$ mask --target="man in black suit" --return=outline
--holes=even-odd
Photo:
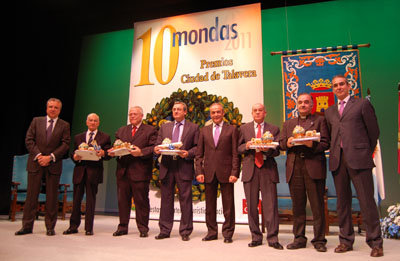
[[[42,179],[45,179],[46,187],[46,204],[45,223],[48,236],[56,235],[54,229],[57,221],[58,203],[58,189],[60,177],[62,170],[62,160],[69,148],[70,138],[70,126],[68,122],[64,121],[58,117],[61,111],[62,105],[61,100],[54,98],[50,98],[47,102],[47,116],[41,117],[34,117],[27,132],[25,141],[29,154],[27,166],[28,176],[28,182],[27,195],[24,208],[22,224],[22,228],[14,234],[21,235],[32,233],[34,221],[36,216],[38,199],[42,183]]]
[[[157,132],[154,127],[142,123],[143,113],[142,107],[135,106],[129,109],[129,118],[130,124],[122,127],[118,129],[115,135],[116,139],[119,139],[124,142],[129,142],[133,147],[129,154],[117,158],[117,169],[116,171],[117,179],[118,201],[119,215],[120,222],[117,231],[113,232],[113,236],[127,235],[133,196],[136,209],[136,221],[138,229],[140,233],[140,237],[147,237],[149,229],[148,225],[149,221],[150,208],[149,195],[149,185],[152,173],[153,151],[157,138]],[[115,156],[114,152],[109,149],[109,156]]]
[[[75,165],[73,177],[74,190],[73,199],[73,207],[70,219],[70,227],[63,233],[64,235],[78,233],[78,228],[81,222],[81,203],[86,189],[85,232],[86,235],[93,235],[93,225],[96,201],[96,196],[98,189],[98,184],[103,182],[103,159],[108,160],[107,150],[111,148],[111,143],[110,136],[107,134],[98,130],[98,127],[100,123],[99,117],[96,113],[92,113],[87,116],[86,125],[89,127],[87,131],[79,134],[74,137],[74,151],[79,149],[79,147],[82,143],[86,143],[90,147],[94,148],[99,159],[98,161],[82,160],[82,157],[73,152],[72,158],[76,165]]]
[[[170,237],[170,233],[173,225],[174,211],[174,204],[175,186],[176,184],[179,192],[179,198],[181,213],[179,232],[183,241],[188,241],[193,229],[192,191],[192,182],[194,178],[194,161],[199,133],[199,129],[198,125],[184,119],[187,113],[187,107],[185,103],[181,102],[175,102],[172,109],[173,116],[175,121],[163,124],[160,128],[157,141],[157,145],[161,144],[166,137],[173,142],[182,142],[180,149],[179,155],[173,156],[167,155],[163,155],[160,164],[161,198],[161,209],[159,223],[160,233],[155,239],[161,239]],[[156,146],[154,150],[156,154],[160,154],[160,147]]]
[[[355,237],[352,221],[351,210],[352,201],[351,180],[355,188],[360,205],[363,222],[366,227],[366,242],[372,249],[370,256],[377,257],[383,256],[383,242],[381,234],[379,216],[376,204],[374,198],[374,186],[372,174],[372,168],[375,166],[373,160],[373,153],[375,149],[379,135],[379,129],[377,120],[373,106],[367,99],[350,97],[350,93],[351,87],[346,78],[339,74],[332,79],[333,92],[336,96],[338,100],[337,104],[331,106],[326,110],[325,115],[330,133],[331,139],[329,163],[329,168],[333,175],[337,196],[337,209],[339,221],[339,239],[340,243],[335,249],[335,253],[341,253],[353,250],[353,245]]]
[[[325,191],[326,165],[325,150],[329,149],[329,134],[325,118],[316,114],[311,114],[313,107],[313,100],[311,95],[307,93],[298,95],[297,102],[299,117],[287,120],[283,126],[280,139],[280,145],[281,149],[287,151],[286,170],[286,181],[289,185],[290,192],[293,205],[292,207],[294,220],[293,227],[294,241],[286,246],[292,250],[306,247],[307,239],[305,235],[306,223],[306,212],[307,196],[310,203],[313,217],[314,238],[310,241],[318,252],[326,252],[325,224],[324,197]],[[293,131],[297,126],[301,126],[305,132],[314,130],[320,133],[320,141],[299,141],[293,144]]]
[[[274,158],[280,154],[279,148],[267,148],[256,151],[250,148],[253,138],[261,138],[263,134],[268,131],[273,135],[275,141],[278,141],[278,136],[280,131],[278,127],[264,121],[266,114],[265,108],[263,104],[257,103],[252,106],[252,113],[253,121],[243,125],[240,128],[238,153],[244,155],[243,161],[242,176],[243,185],[248,208],[248,214],[249,226],[252,236],[252,240],[247,246],[254,247],[261,245],[263,236],[260,230],[259,223],[259,213],[258,208],[260,191],[262,196],[262,208],[264,217],[266,222],[267,232],[267,240],[269,246],[282,251],[283,248],[278,239],[279,227],[279,220],[277,194],[277,189],[276,184],[279,183],[279,176],[276,162]]]

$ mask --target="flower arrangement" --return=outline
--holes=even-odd
[[[395,205],[393,205],[388,208],[387,213],[388,211],[388,216],[380,220],[381,224],[381,228],[382,234],[384,238],[390,238],[399,239],[400,237],[400,204],[398,203]]]

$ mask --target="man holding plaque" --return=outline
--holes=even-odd
[[[298,96],[297,105],[299,117],[288,120],[284,123],[280,138],[280,145],[281,149],[287,151],[286,172],[286,180],[289,185],[290,192],[293,205],[292,207],[294,219],[293,225],[294,241],[287,245],[287,249],[297,249],[306,247],[307,239],[305,235],[306,221],[306,212],[307,194],[309,200],[313,216],[313,223],[314,237],[311,242],[316,250],[320,252],[326,252],[325,225],[324,197],[326,173],[326,165],[325,150],[329,149],[329,134],[325,118],[316,114],[311,114],[313,106],[313,100],[311,95],[307,93],[303,93]]]
[[[98,184],[103,182],[103,160],[108,160],[110,159],[107,154],[107,150],[111,148],[111,143],[110,136],[107,134],[98,130],[100,122],[98,114],[92,113],[87,116],[86,124],[89,129],[85,132],[78,134],[74,137],[74,145],[75,151],[72,156],[75,166],[73,176],[74,191],[73,196],[73,206],[71,215],[69,228],[62,233],[65,235],[78,233],[78,228],[81,222],[81,203],[86,190],[85,228],[85,235],[93,235],[93,225],[96,201],[96,196],[98,189]],[[78,152],[82,152],[82,154],[78,154]]]
[[[149,195],[149,185],[152,173],[153,153],[154,146],[157,138],[157,132],[154,127],[142,123],[143,113],[142,107],[136,106],[129,109],[129,118],[130,124],[122,127],[118,129],[115,135],[117,140],[131,144],[129,151],[126,155],[117,156],[117,171],[116,169],[118,198],[119,218],[120,222],[117,229],[112,236],[120,236],[127,235],[133,196],[136,209],[136,222],[141,237],[147,237],[149,229],[148,225],[149,221],[150,208]],[[115,152],[110,149],[108,154],[115,157]]]
[[[278,127],[263,121],[266,115],[266,111],[263,104],[257,103],[252,106],[252,116],[255,121],[242,125],[240,128],[238,153],[244,155],[243,161],[242,176],[243,185],[248,208],[248,217],[249,225],[252,236],[252,240],[247,246],[254,247],[261,245],[263,237],[259,225],[259,212],[258,208],[260,190],[262,197],[262,210],[266,222],[267,232],[267,240],[269,246],[279,250],[283,249],[282,245],[278,242],[279,222],[276,184],[279,183],[279,176],[276,163],[274,157],[279,156],[280,152],[276,141],[280,131]]]
[[[208,230],[208,234],[201,240],[205,241],[216,240],[218,237],[217,212],[217,201],[218,189],[219,185],[222,197],[223,211],[225,220],[221,230],[224,237],[224,243],[233,243],[232,238],[235,227],[234,185],[239,176],[240,170],[238,152],[237,154],[238,128],[223,121],[224,111],[222,104],[216,102],[210,106],[210,116],[213,123],[201,129],[196,154],[196,178],[198,182],[205,183],[206,219],[206,223]]]
[[[154,149],[155,154],[166,154],[161,156],[159,178],[161,182],[161,209],[159,221],[160,233],[154,238],[159,239],[169,238],[173,226],[174,214],[174,207],[175,185],[177,186],[179,195],[179,200],[181,212],[181,217],[179,231],[181,237],[183,241],[188,241],[193,228],[192,191],[192,182],[194,178],[194,159],[196,151],[199,132],[199,128],[197,124],[192,123],[185,119],[187,112],[187,105],[182,102],[175,102],[172,109],[174,121],[166,123],[161,126],[158,134],[157,145]],[[171,151],[176,151],[176,155],[171,155]]]

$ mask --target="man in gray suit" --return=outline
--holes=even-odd
[[[358,99],[350,96],[351,87],[345,76],[339,75],[332,79],[333,92],[338,99],[338,103],[328,108],[325,113],[326,118],[331,137],[329,164],[329,168],[333,175],[336,191],[338,197],[337,206],[340,227],[339,238],[340,243],[335,250],[336,253],[341,253],[353,250],[353,245],[355,236],[352,222],[351,211],[352,195],[350,181],[354,184],[360,204],[363,221],[366,227],[366,242],[372,248],[371,256],[376,257],[383,256],[383,241],[381,235],[379,216],[374,197],[374,187],[372,173],[372,168],[375,166],[373,160],[373,153],[375,149],[379,135],[379,129],[374,109],[368,100],[361,98]]]
[[[326,252],[325,225],[324,199],[326,172],[326,165],[325,150],[329,149],[329,134],[325,118],[316,114],[311,114],[313,106],[313,100],[310,94],[304,93],[298,96],[297,101],[297,105],[299,117],[288,120],[284,123],[280,139],[280,145],[281,149],[287,151],[286,170],[286,180],[289,185],[290,192],[293,205],[292,209],[294,218],[293,227],[294,241],[287,245],[287,249],[297,249],[306,247],[307,239],[305,235],[306,221],[306,213],[307,195],[310,202],[313,218],[314,237],[311,241],[317,251],[322,252]],[[306,131],[315,131],[320,133],[320,141],[308,141],[296,142],[296,147],[293,143],[293,131],[296,126],[300,126]]]
[[[40,117],[34,117],[27,132],[25,141],[29,154],[27,166],[28,176],[28,181],[27,194],[23,213],[22,228],[14,234],[16,235],[23,235],[32,233],[34,221],[36,216],[38,200],[42,182],[45,178],[46,188],[46,204],[45,223],[48,237],[55,235],[54,229],[57,221],[58,201],[58,189],[60,177],[62,170],[62,160],[68,151],[70,140],[70,126],[68,122],[64,121],[58,117],[61,111],[62,105],[61,100],[54,98],[50,98],[47,102],[46,116]]]
[[[282,245],[278,242],[279,223],[277,194],[277,189],[276,184],[279,183],[279,176],[276,163],[274,158],[280,154],[279,149],[267,148],[257,151],[250,148],[252,138],[261,138],[263,134],[267,131],[271,133],[276,141],[280,132],[278,127],[263,121],[266,115],[266,111],[263,104],[258,103],[253,105],[252,112],[253,121],[240,127],[238,154],[244,154],[243,162],[242,175],[243,185],[248,208],[248,215],[249,225],[252,236],[252,240],[247,246],[254,247],[261,245],[263,236],[260,230],[259,223],[259,214],[258,207],[260,190],[262,197],[262,209],[266,221],[267,233],[267,240],[269,246],[279,250],[283,249]]]
[[[172,109],[174,121],[162,125],[158,134],[157,145],[161,144],[166,137],[173,142],[182,142],[182,146],[178,155],[173,156],[169,155],[163,155],[160,164],[161,196],[161,209],[159,222],[160,232],[155,238],[160,239],[169,238],[173,226],[175,185],[177,185],[179,193],[179,198],[181,213],[179,232],[183,241],[188,241],[193,229],[192,191],[192,182],[194,178],[194,161],[199,133],[199,129],[198,125],[184,119],[187,113],[187,107],[185,103],[181,102],[175,102]],[[156,146],[154,149],[155,154],[161,154],[160,147]]]

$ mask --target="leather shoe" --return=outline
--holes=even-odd
[[[262,245],[262,241],[252,241],[247,245],[250,247],[254,247]]]
[[[22,228],[14,233],[16,234],[14,235],[20,235],[31,234],[32,232],[32,230],[30,229],[26,229]]]
[[[380,257],[384,255],[383,251],[383,247],[373,247],[373,248],[370,255],[372,256],[370,257]]]
[[[335,248],[334,252],[337,253],[342,253],[346,252],[354,250],[353,249],[353,247],[352,246],[348,246],[344,244],[340,243],[342,244],[340,244]]]
[[[119,236],[126,235],[129,233],[126,231],[118,230],[114,232],[113,235],[114,236]]]
[[[267,244],[270,246],[268,247],[272,247],[278,250],[283,250],[283,246],[278,242],[274,242],[276,243],[271,243]]]
[[[78,233],[78,230],[76,229],[69,228],[62,233],[65,235],[66,235]]]
[[[225,238],[224,241],[224,243],[232,243],[233,242],[232,238]]]
[[[202,241],[208,241],[217,240],[217,236],[207,236],[209,235],[205,236],[206,237],[202,238]]]
[[[85,235],[90,236],[94,234],[92,230],[91,231],[87,231],[86,230]]]
[[[46,235],[49,236],[54,236],[55,234],[55,233],[54,229],[48,229]]]
[[[159,235],[155,236],[155,239],[157,240],[166,239],[164,238],[169,238],[170,236],[171,235],[163,234],[160,233]]]
[[[180,238],[182,238],[182,241],[189,241],[190,239],[188,235],[184,235]]]
[[[305,243],[293,242],[289,244],[286,247],[287,249],[292,250],[303,248],[307,247],[306,246],[306,244]]]
[[[141,238],[145,238],[148,237],[148,233],[146,232],[140,232],[140,236]]]
[[[325,245],[320,243],[316,244],[315,243],[314,248],[319,252],[327,252],[327,249]]]

